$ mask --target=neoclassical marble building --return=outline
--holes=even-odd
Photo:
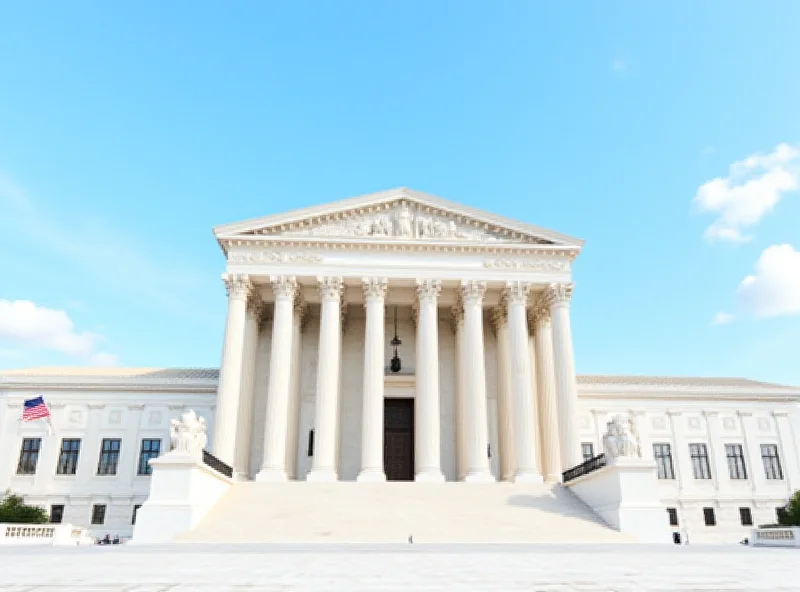
[[[558,479],[562,470],[582,462],[577,415],[577,394],[569,313],[572,263],[582,247],[580,240],[403,188],[215,228],[215,235],[226,256],[227,319],[212,451],[241,477],[278,482],[293,478],[314,481],[357,480],[492,481],[489,424],[497,422],[501,479],[529,482]],[[256,429],[241,421],[252,409],[259,373],[267,373],[263,427]],[[257,360],[258,336],[266,335],[271,347],[267,359]],[[486,391],[498,387],[496,417],[490,420]],[[496,349],[495,381],[488,382],[487,352]],[[311,467],[297,467],[299,452],[313,446]],[[392,368],[394,319],[397,318],[399,367]]]
[[[738,542],[754,524],[774,522],[777,510],[800,485],[800,388],[735,378],[575,376],[570,319],[573,262],[583,246],[580,240],[403,188],[214,228],[226,260],[227,316],[221,368],[217,369],[63,368],[0,371],[0,492],[8,488],[49,509],[52,519],[89,527],[94,534],[130,535],[137,512],[151,492],[151,460],[169,450],[170,422],[191,409],[207,421],[209,450],[234,470],[230,492],[210,514],[205,532],[217,535],[233,522],[233,537],[255,527],[250,540],[326,539],[332,528],[346,533],[357,513],[345,513],[347,504],[383,511],[375,487],[393,492],[393,503],[406,506],[363,531],[395,528],[401,533],[412,517],[447,535],[467,518],[481,540],[547,540],[552,533],[563,533],[562,540],[611,540],[589,526],[598,518],[560,486],[563,471],[601,453],[607,423],[619,414],[633,419],[640,457],[656,465],[656,496],[674,533],[697,542]],[[54,415],[52,433],[40,422],[20,423],[23,400],[42,394]],[[340,511],[323,517],[341,522],[305,524],[323,496]],[[302,519],[286,522],[287,498]],[[413,482],[445,482],[446,500],[432,485]],[[374,485],[383,481],[409,481],[407,485]],[[325,482],[317,487],[280,481]],[[416,512],[422,504],[431,504],[428,514]]]

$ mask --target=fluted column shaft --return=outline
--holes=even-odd
[[[362,443],[362,456],[361,469],[357,481],[386,481],[383,463],[384,368],[385,312],[385,297],[387,286],[387,278],[363,278],[366,314],[363,380]]]
[[[225,275],[224,279],[228,296],[228,307],[215,414],[213,452],[220,460],[233,466],[235,460],[236,430],[240,400],[244,354],[244,342],[247,302],[253,288],[248,275]]]
[[[482,305],[486,287],[485,282],[473,281],[464,281],[461,286],[461,297],[464,308],[464,385],[466,409],[465,415],[468,441],[467,452],[468,467],[465,482],[493,482],[494,478],[491,473],[487,451],[488,443],[486,380]]]
[[[294,301],[298,290],[295,276],[272,276],[271,281],[275,297],[272,340],[264,438],[264,455],[261,469],[256,477],[256,481],[287,481],[286,452],[290,399]]]
[[[467,471],[467,438],[465,414],[466,409],[463,372],[465,365],[463,359],[464,351],[463,308],[460,301],[451,309],[455,346],[455,385],[456,407],[456,445],[457,479],[462,481]]]
[[[495,329],[497,340],[497,367],[498,390],[497,394],[498,414],[498,447],[500,474],[500,480],[513,480],[515,469],[513,406],[513,396],[511,388],[511,360],[507,311],[504,302],[492,311],[492,322]]]
[[[572,292],[572,286],[567,284],[553,284],[546,290],[546,297],[550,306],[553,328],[553,344],[559,423],[561,458],[562,466],[567,469],[582,463],[578,417],[577,390],[569,310],[569,304]]]
[[[556,394],[556,383],[554,370],[552,329],[549,309],[545,307],[539,307],[534,310],[533,320],[535,328],[535,350],[537,371],[536,376],[539,413],[539,424],[541,432],[543,467],[544,477],[547,482],[559,482],[561,478],[562,468],[560,460],[560,451]]]
[[[536,450],[537,430],[531,385],[531,375],[526,306],[530,285],[522,282],[509,282],[506,287],[505,294],[508,305],[508,320],[511,360],[510,367],[511,372],[509,381],[513,395],[514,443],[516,464],[514,478],[514,482],[541,482],[542,478],[536,460]]]
[[[338,478],[336,470],[336,459],[339,403],[338,399],[339,387],[341,323],[341,298],[343,290],[343,282],[341,277],[325,277],[319,278],[321,301],[321,314],[316,391],[315,426],[315,447],[312,468],[307,477],[307,481],[336,481]]]
[[[286,450],[286,465],[287,476],[291,479],[296,478],[297,472],[298,437],[299,429],[300,395],[301,371],[302,339],[302,328],[307,305],[299,296],[295,299],[292,334],[292,344],[291,377],[289,391],[290,403],[289,403],[287,443]]]
[[[445,480],[441,470],[439,369],[438,352],[438,298],[441,288],[441,280],[417,280],[418,309],[416,371],[415,428],[416,435],[415,458],[416,481],[427,481],[440,482]]]
[[[259,296],[254,293],[247,305],[244,345],[242,383],[238,416],[234,468],[234,479],[243,480],[249,479],[249,465],[253,420],[253,405],[255,385],[256,353],[258,342],[259,329],[263,311],[263,304]]]

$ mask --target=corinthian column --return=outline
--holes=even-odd
[[[455,428],[456,436],[457,480],[463,480],[467,470],[467,440],[465,414],[466,410],[463,373],[465,365],[463,361],[464,349],[463,344],[464,338],[463,323],[463,307],[460,298],[455,306],[451,307],[451,322],[455,337],[455,368],[456,424]]]
[[[484,350],[482,303],[486,288],[485,282],[475,281],[464,281],[461,285],[461,297],[464,308],[464,385],[466,409],[465,417],[467,426],[467,471],[465,482],[494,482],[490,469],[487,450],[488,444],[486,381]]]
[[[336,470],[336,459],[339,403],[338,398],[339,384],[341,323],[341,298],[343,291],[343,281],[341,277],[319,277],[319,282],[321,301],[321,314],[316,391],[315,426],[315,447],[312,468],[307,477],[307,481],[336,481],[338,477]]]
[[[515,468],[513,414],[512,410],[513,398],[511,387],[511,367],[509,347],[509,334],[507,310],[504,301],[492,310],[492,323],[494,327],[497,339],[498,416],[498,447],[500,471],[500,479],[505,481],[513,479]]]
[[[293,317],[294,302],[298,289],[295,276],[271,276],[271,283],[275,298],[273,321],[273,328],[264,438],[264,452],[262,466],[256,477],[256,481],[287,481],[286,452],[290,399]]]
[[[551,284],[546,291],[545,296],[551,312],[553,327],[553,342],[560,438],[561,460],[564,470],[582,463],[582,458],[579,433],[577,391],[569,311],[569,304],[572,293],[572,284]]]
[[[263,313],[263,303],[260,296],[254,293],[247,304],[247,313],[245,327],[242,386],[238,415],[234,470],[234,479],[239,480],[250,479],[249,462],[251,449],[253,417],[253,405],[255,381],[256,355],[258,340],[259,329]]]
[[[216,405],[213,447],[213,453],[222,461],[233,466],[235,459],[236,431],[242,383],[244,355],[244,340],[247,302],[253,288],[249,277],[245,275],[224,275],[224,280],[228,297],[228,309]]]
[[[533,309],[533,325],[535,329],[535,349],[537,373],[537,388],[544,477],[547,482],[559,482],[561,478],[560,447],[559,442],[558,415],[556,399],[556,385],[553,356],[553,343],[550,312],[548,308],[539,302]]]
[[[510,367],[511,373],[509,381],[513,395],[514,423],[514,438],[516,458],[516,464],[514,482],[541,482],[542,478],[536,462],[536,448],[537,434],[531,386],[531,374],[528,331],[526,313],[527,299],[531,284],[520,282],[508,282],[504,294],[508,304],[508,320],[511,360]]]
[[[383,463],[384,360],[385,314],[384,304],[387,285],[387,278],[363,278],[366,315],[363,384],[362,441],[362,462],[361,469],[357,481],[386,481]]]
[[[419,306],[417,330],[415,424],[416,438],[415,481],[440,482],[445,480],[441,468],[440,433],[440,407],[438,345],[438,314],[437,304],[441,286],[441,280],[417,280],[417,290]]]

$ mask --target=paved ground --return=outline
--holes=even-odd
[[[385,591],[475,591],[532,592],[605,591],[624,592],[669,591],[800,591],[800,550],[694,546],[657,548],[637,545],[602,546],[508,545],[416,545],[181,545],[150,547],[123,546],[115,547],[46,548],[0,547],[0,592],[84,591],[89,592],[149,592],[304,591],[325,592],[336,590],[380,592]]]

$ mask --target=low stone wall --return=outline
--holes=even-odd
[[[786,527],[784,528],[764,528],[754,529],[749,540],[750,545],[756,547],[795,547],[800,548],[800,527]]]
[[[0,545],[25,545],[76,546],[82,544],[91,544],[92,542],[85,529],[77,528],[70,524],[42,525],[0,523]]]

